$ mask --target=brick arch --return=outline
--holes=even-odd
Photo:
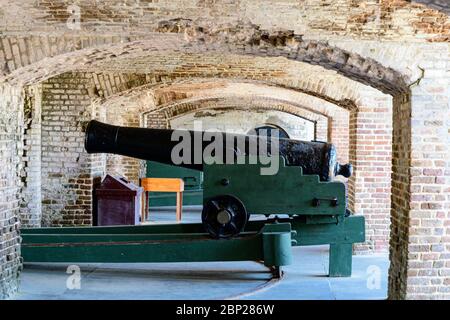
[[[184,32],[184,37],[177,33],[157,33],[149,35],[153,40],[141,40],[127,43],[102,46],[95,48],[85,49],[53,57],[15,71],[4,77],[4,81],[18,85],[42,81],[57,74],[76,70],[82,67],[95,68],[100,61],[104,61],[109,64],[114,64],[114,60],[125,57],[133,59],[148,55],[152,52],[208,53],[215,52],[225,52],[229,54],[246,55],[261,57],[284,57],[290,60],[315,64],[334,71],[354,80],[374,87],[386,92],[396,92],[404,90],[405,81],[402,75],[390,68],[385,67],[372,59],[366,59],[359,55],[331,46],[326,43],[310,40],[303,40],[301,36],[288,32],[278,32],[270,33],[253,26],[217,28],[212,31],[207,30],[197,33],[199,29],[195,26],[182,26],[176,28],[178,32]],[[174,23],[177,25],[178,21],[172,21],[168,24]],[[320,89],[315,88],[314,94]]]
[[[327,117],[331,117],[336,114],[336,109],[335,105],[326,102],[316,97],[312,97],[302,93],[297,93],[293,94],[283,88],[278,88],[271,86],[248,84],[248,88],[254,87],[256,92],[246,92],[238,93],[233,89],[244,86],[244,83],[235,82],[232,87],[226,88],[218,88],[218,92],[202,92],[201,95],[180,99],[175,99],[165,104],[159,105],[154,107],[155,110],[166,113],[170,117],[177,114],[178,107],[194,102],[221,100],[227,99],[238,103],[237,99],[244,99],[247,101],[256,101],[257,104],[263,101],[270,103],[289,105],[295,108],[300,108]],[[340,106],[336,106],[349,111],[356,111],[359,109],[355,106],[344,108]]]
[[[146,121],[145,119],[150,119],[154,118],[163,119],[165,123],[169,122],[174,119],[187,114],[210,109],[229,109],[238,108],[242,110],[251,110],[255,109],[262,110],[271,110],[278,111],[300,117],[315,123],[316,130],[315,135],[317,140],[329,141],[328,123],[332,120],[330,116],[322,113],[310,107],[304,107],[297,103],[292,103],[268,97],[252,96],[231,96],[229,97],[223,96],[221,97],[204,97],[190,101],[183,100],[175,103],[163,106],[155,110],[147,111],[142,114],[144,126],[149,127],[153,126],[151,120]]]
[[[373,146],[376,139],[382,139],[389,149],[391,144],[390,124],[391,120],[391,101],[385,101],[385,106],[372,105],[363,94],[358,103],[363,107],[362,112],[358,111],[358,106],[352,103],[337,106],[315,96],[311,96],[297,91],[265,84],[260,82],[240,81],[233,79],[225,81],[221,79],[190,79],[177,81],[172,84],[166,83],[148,86],[143,86],[108,97],[99,101],[109,107],[113,116],[125,110],[126,117],[146,109],[154,111],[152,120],[157,127],[166,128],[172,113],[183,109],[186,105],[196,106],[207,101],[216,101],[222,99],[246,99],[250,101],[266,100],[273,104],[281,103],[289,105],[293,108],[300,108],[315,112],[329,117],[330,140],[337,145],[341,162],[346,162],[350,159],[355,167],[355,174],[349,181],[349,199],[350,207],[355,212],[365,215],[368,222],[367,227],[368,240],[366,244],[358,247],[358,251],[363,252],[379,251],[387,248],[389,232],[389,189],[391,150],[381,150],[381,157]],[[373,163],[382,171],[376,173],[368,163],[375,159],[379,160]],[[124,125],[138,126],[137,116],[133,116],[133,121]],[[342,115],[341,108],[350,112],[350,124],[348,117]],[[374,204],[381,201],[383,206],[379,209],[373,208]],[[147,102],[143,103],[138,101],[152,99],[154,104]],[[384,190],[384,198],[375,194]],[[161,99],[166,93],[171,94],[169,98]],[[114,167],[121,167],[119,160]],[[333,130],[333,128],[346,128],[343,130]],[[380,138],[379,133],[385,131],[384,135]],[[351,151],[348,144],[352,145]],[[379,100],[378,95],[375,100]],[[382,123],[387,120],[387,124]]]
[[[390,104],[387,100],[387,105],[375,106],[366,105],[363,109],[351,108],[349,112],[350,120],[342,116],[342,112],[330,112],[328,104],[321,103],[315,104],[310,101],[280,98],[290,97],[288,93],[277,95],[263,87],[263,91],[266,96],[250,95],[237,95],[232,88],[228,96],[223,88],[221,94],[194,97],[183,99],[158,106],[153,110],[147,112],[149,121],[144,121],[148,126],[167,127],[171,118],[197,110],[205,104],[208,109],[208,101],[213,105],[221,100],[229,100],[231,105],[235,99],[244,103],[248,100],[249,104],[258,105],[258,99],[273,105],[282,103],[288,106],[286,110],[304,109],[325,116],[329,119],[330,141],[337,145],[339,159],[342,163],[348,162],[349,158],[354,165],[355,173],[349,181],[349,204],[352,211],[365,216],[367,221],[367,243],[356,248],[358,252],[382,251],[387,249],[389,234],[390,197],[391,145],[390,123],[391,119]],[[383,148],[373,148],[376,143],[383,143]]]
[[[321,118],[331,118],[331,112],[323,112],[327,109],[322,110],[316,109],[313,107],[305,106],[300,103],[267,96],[245,95],[234,95],[232,96],[223,95],[219,96],[205,96],[194,99],[185,99],[171,103],[159,106],[157,109],[145,112],[145,114],[149,114],[158,112],[163,113],[170,120],[186,113],[194,112],[206,108],[220,108],[218,107],[231,108],[234,106],[242,108],[242,107],[268,109],[272,108],[274,110],[306,118],[311,121],[316,121]]]
[[[345,98],[335,92],[334,83],[328,83],[319,77],[318,81],[309,78],[299,82],[294,81],[290,79],[256,79],[229,77],[219,77],[207,78],[195,75],[193,76],[183,76],[166,79],[155,79],[143,80],[149,83],[141,85],[124,86],[115,88],[114,92],[106,94],[102,93],[100,98],[95,99],[97,104],[110,103],[124,103],[138,99],[140,95],[146,95],[155,101],[155,105],[166,104],[175,101],[179,99],[188,97],[190,92],[204,90],[211,90],[217,88],[223,89],[230,85],[239,84],[258,86],[266,90],[270,90],[274,88],[278,90],[285,89],[282,93],[300,93],[321,99],[326,103],[333,104],[348,110],[356,109],[358,104],[362,99],[361,93],[368,90],[366,86],[357,87],[355,82],[351,80],[342,88],[349,97]],[[117,79],[112,79],[107,75],[100,74],[93,77],[98,78],[97,82],[99,91],[106,91],[100,84],[100,81],[105,83],[112,82],[117,82]],[[105,86],[113,87],[112,85],[106,84]]]
[[[200,103],[211,101],[233,101],[240,106],[244,100],[250,105],[260,105],[264,102],[268,104],[285,106],[285,111],[292,113],[301,110],[329,119],[328,123],[330,135],[329,140],[336,142],[338,147],[342,152],[342,162],[348,161],[348,134],[331,128],[348,126],[348,115],[340,115],[340,110],[357,113],[358,109],[354,102],[350,101],[335,103],[329,102],[334,100],[330,98],[321,99],[321,95],[309,95],[286,86],[279,86],[263,81],[256,81],[232,79],[193,79],[178,79],[168,83],[147,85],[141,86],[112,95],[106,98],[97,99],[95,103],[95,109],[104,110],[95,112],[100,113],[110,112],[114,117],[122,112],[126,117],[121,121],[116,118],[116,124],[123,125],[138,126],[139,122],[134,115],[132,121],[126,119],[129,115],[154,111],[158,113],[157,119],[161,126],[165,127],[170,116],[166,116],[179,108],[189,104],[196,106]],[[170,92],[171,98],[160,99]],[[113,121],[109,118],[104,118],[105,121]]]
[[[243,55],[270,57],[284,57],[291,60],[315,64],[337,72],[349,78],[373,87],[387,93],[395,93],[407,91],[406,79],[402,74],[370,58],[365,58],[360,55],[330,45],[324,42],[311,40],[303,40],[302,36],[289,32],[269,32],[253,26],[243,26],[217,28],[210,31],[206,29],[198,34],[198,26],[177,26],[177,32],[183,32],[184,36],[179,33],[156,33],[147,35],[150,39],[115,44],[111,44],[84,49],[58,55],[44,59],[16,70],[0,78],[0,82],[23,85],[39,82],[61,73],[72,71],[88,66],[94,68],[96,63],[103,61],[114,63],[114,58],[123,57],[136,58],[150,55],[151,52],[210,53],[216,52]],[[180,21],[170,21],[176,25]]]
[[[167,82],[143,85],[102,98],[96,99],[94,104],[97,114],[103,114],[103,120],[119,125],[139,126],[140,122],[135,114],[157,108],[163,110],[167,107],[175,108],[179,103],[184,104],[191,103],[195,104],[199,101],[216,100],[236,100],[237,95],[242,100],[248,101],[250,106],[255,103],[260,105],[262,100],[267,103],[290,106],[290,112],[303,109],[320,117],[327,117],[329,121],[319,121],[318,127],[322,133],[319,134],[320,139],[333,141],[340,151],[340,161],[348,163],[348,115],[344,114],[339,115],[339,109],[356,110],[354,103],[349,101],[340,101],[338,105],[330,103],[333,99],[327,97],[323,100],[315,96],[310,96],[294,89],[289,89],[285,86],[277,86],[271,82],[230,79],[177,78]],[[159,127],[166,127],[167,119],[161,114],[156,114],[155,119]],[[245,95],[237,93],[239,88],[245,91]],[[343,130],[332,130],[333,127],[347,128]],[[330,132],[330,138],[325,137],[324,132]],[[108,113],[112,113],[112,117],[107,117]],[[119,162],[115,167],[121,166]],[[117,117],[120,113],[124,116]]]
[[[33,35],[22,36],[18,38],[10,37],[1,37],[0,62],[4,64],[4,68],[0,71],[0,76],[7,76],[15,71],[46,59],[85,49],[101,46],[107,44],[112,44],[130,41],[129,37],[125,36],[91,35],[87,38],[83,36],[73,34],[69,37],[61,37],[57,35],[41,35],[31,34]]]
[[[283,56],[289,59],[316,64],[328,69],[334,70],[346,77],[371,86],[383,92],[394,95],[394,117],[395,123],[393,145],[395,154],[392,186],[394,190],[392,213],[394,222],[391,249],[390,297],[404,297],[408,291],[407,287],[408,279],[407,273],[408,261],[415,259],[414,255],[408,256],[409,249],[415,251],[420,256],[423,252],[409,244],[409,230],[414,228],[409,225],[410,213],[418,207],[431,211],[431,214],[438,214],[438,209],[412,195],[421,196],[423,192],[412,187],[419,187],[417,180],[411,178],[412,166],[421,175],[428,175],[425,164],[418,164],[419,160],[429,159],[430,156],[424,153],[412,153],[412,143],[417,146],[419,142],[412,140],[412,134],[419,135],[421,131],[411,125],[411,112],[415,106],[417,112],[418,99],[414,101],[414,93],[418,96],[427,96],[422,91],[410,91],[406,84],[408,77],[371,59],[367,59],[359,55],[315,41],[303,41],[301,37],[290,34],[284,34],[258,38],[258,32],[254,32],[238,45],[232,40],[224,46],[224,38],[220,38],[223,34],[203,36],[204,41],[197,42],[197,38],[186,41],[176,34],[170,41],[164,41],[167,50],[196,53],[203,52],[217,52],[225,48],[234,54],[276,57]],[[117,53],[135,57],[142,55],[146,51],[159,50],[154,45],[144,41],[137,41],[123,45],[109,46],[104,51],[98,48],[55,57],[15,71],[1,80],[17,86],[37,82],[63,72],[74,70],[82,64],[94,65],[94,61],[104,59],[112,63]],[[434,176],[441,175],[437,172],[447,172],[448,165],[440,163]],[[441,206],[448,205],[448,201],[439,200],[435,197]],[[438,153],[430,155],[438,159]],[[433,197],[437,191],[431,191]],[[444,280],[440,276],[441,286]],[[412,114],[417,120],[417,113]],[[136,43],[139,49],[133,48]],[[444,181],[448,174],[444,173]],[[430,75],[430,80],[435,76]]]
[[[273,105],[280,104],[289,105],[291,109],[300,108],[327,116],[330,120],[331,141],[336,144],[340,154],[340,162],[347,162],[350,156],[351,161],[355,166],[355,174],[349,182],[349,199],[350,207],[356,212],[365,216],[368,222],[367,227],[368,240],[366,244],[357,248],[361,252],[385,250],[387,246],[389,233],[389,210],[390,156],[390,150],[380,150],[381,154],[385,153],[384,159],[379,157],[378,150],[371,147],[379,137],[372,138],[372,133],[378,135],[383,129],[383,123],[386,119],[383,115],[389,115],[388,124],[390,120],[390,103],[382,108],[363,103],[364,108],[361,113],[356,106],[346,108],[350,113],[351,122],[346,118],[341,118],[336,110],[343,109],[335,105],[333,112],[330,104],[317,98],[283,88],[278,88],[257,83],[239,82],[233,81],[229,87],[219,86],[211,82],[201,82],[202,86],[198,87],[196,82],[189,96],[176,94],[165,104],[151,106],[138,104],[135,110],[142,110],[146,108],[151,115],[152,127],[166,128],[171,117],[195,110],[207,102],[216,103],[221,100],[242,101],[248,101],[252,104],[260,100]],[[117,109],[112,109],[111,114],[116,115],[119,109],[129,108],[128,102],[130,98],[139,100],[139,94],[127,92],[125,96],[126,103],[122,100],[123,96],[119,95],[108,100],[107,106],[117,105]],[[383,137],[389,149],[390,143],[389,124]],[[383,171],[374,172],[373,167],[368,164],[374,156],[378,160],[374,165]],[[384,198],[380,197],[377,193],[378,188],[383,188]],[[333,128],[350,128],[351,134],[345,130],[333,130]],[[147,96],[148,89],[144,86],[142,95]],[[378,208],[374,208],[374,203],[380,203],[384,204]],[[348,155],[349,143],[353,147]],[[132,114],[131,109],[127,109],[126,114]],[[238,93],[240,89],[247,94]],[[260,90],[251,89],[252,85]],[[184,81],[183,86],[190,85]],[[170,87],[164,85],[171,93]],[[157,91],[161,86],[155,86]],[[198,95],[192,92],[199,91]],[[174,86],[181,85],[177,82]],[[347,156],[341,154],[346,152]]]

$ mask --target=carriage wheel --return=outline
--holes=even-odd
[[[237,235],[242,232],[249,217],[243,203],[236,197],[229,195],[221,195],[209,199],[204,205],[202,213],[202,222],[205,229],[212,237],[221,239],[230,238]]]

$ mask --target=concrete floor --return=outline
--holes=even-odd
[[[387,255],[353,256],[353,275],[349,278],[328,278],[328,246],[293,247],[294,263],[290,266],[284,268],[285,274],[281,280],[273,280],[267,269],[257,262],[172,263],[104,264],[80,264],[80,288],[68,289],[67,282],[74,277],[67,273],[67,264],[27,264],[22,272],[20,293],[15,298],[19,300],[64,299],[184,299],[305,299],[309,300],[358,299],[384,299],[387,295],[387,272],[389,263]],[[184,213],[183,221],[193,222],[199,219],[198,208],[187,208]],[[150,220],[165,221],[174,219],[174,213],[159,212],[151,215]]]

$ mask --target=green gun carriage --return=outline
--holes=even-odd
[[[224,144],[222,152],[208,158],[202,156],[209,143],[202,139],[200,145],[192,145],[188,161],[176,165],[204,171],[204,186],[202,223],[162,224],[131,226],[81,227],[23,229],[22,255],[25,262],[106,263],[234,261],[261,261],[274,272],[275,276],[281,276],[281,267],[292,263],[292,248],[296,246],[329,244],[329,276],[335,277],[350,276],[352,268],[352,244],[365,241],[365,226],[364,217],[351,214],[347,207],[346,185],[334,179],[336,175],[351,176],[351,165],[341,165],[336,162],[336,151],[334,145],[328,143],[299,141],[290,139],[221,133],[213,133],[223,141],[231,138],[232,144]],[[174,130],[119,127],[106,124],[93,120],[87,125],[85,147],[88,153],[112,153],[174,165],[172,150],[180,143],[173,138]],[[176,135],[194,140],[205,132],[185,131]],[[276,142],[278,155],[260,155],[262,148],[269,151]],[[264,174],[269,162],[278,164],[274,173]],[[195,161],[196,152],[202,155],[200,163]],[[232,157],[228,157],[231,145]],[[252,215],[259,219],[249,219]]]

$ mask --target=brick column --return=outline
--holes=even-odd
[[[336,146],[338,162],[344,164],[349,162],[349,111],[342,109],[341,111],[337,112],[332,116],[328,122],[328,136],[329,134],[328,140]]]
[[[390,247],[391,264],[389,272],[389,299],[450,299],[450,157],[449,86],[448,65],[430,62],[419,84],[411,87],[412,93],[394,98],[394,132],[392,232]],[[427,55],[431,58],[442,56],[449,57],[448,47],[443,47],[442,51],[434,50]]]
[[[170,125],[166,118],[166,117],[163,112],[162,112],[154,111],[156,112],[152,112],[145,114],[144,119],[145,127],[150,128],[155,128],[166,129],[170,127]]]
[[[92,118],[91,99],[88,92],[93,85],[91,74],[66,73],[48,80],[42,84],[42,195],[43,226],[89,225],[92,223],[93,189],[94,184],[101,174],[101,157],[89,155],[84,151],[84,124]]]
[[[166,118],[165,114],[162,112],[154,111],[156,112],[151,112],[143,115],[142,118],[142,122],[144,126],[148,128],[169,129],[170,125]],[[140,171],[141,177],[145,177],[145,176],[147,172],[147,165],[146,161],[142,161]]]
[[[5,86],[0,87],[0,187],[0,299],[5,299],[10,297],[17,292],[19,283],[18,277],[21,269],[20,252],[19,215],[19,200],[21,185],[20,172],[22,168],[22,146],[23,122],[23,97],[20,89],[13,88]]]
[[[391,175],[392,122],[391,101],[387,98],[378,100],[374,99],[365,99],[364,104],[350,114],[350,161],[354,167],[354,174],[349,180],[349,204],[351,209],[355,214],[364,215],[366,222],[366,243],[355,246],[355,250],[360,253],[364,252],[381,251],[387,250],[389,235]]]
[[[41,195],[41,107],[42,89],[40,85],[36,85],[31,87],[27,88],[27,93],[24,105],[24,115],[23,150],[22,160],[23,162],[23,169],[21,173],[21,177],[24,183],[21,193],[20,214],[21,227],[40,227],[42,218],[41,205],[42,198]]]
[[[322,141],[329,141],[329,136],[328,138],[329,132],[328,133],[329,130],[328,125],[329,119],[325,117],[321,117],[320,119],[315,122],[315,131],[314,136],[315,134],[315,140]]]

